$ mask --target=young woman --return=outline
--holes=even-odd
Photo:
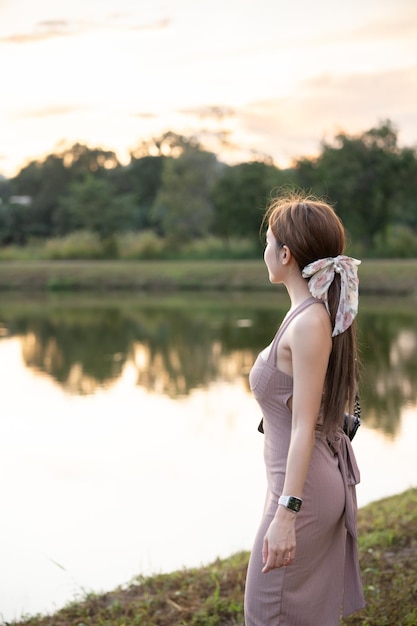
[[[245,591],[245,626],[337,626],[340,622],[341,610],[345,616],[365,606],[358,563],[355,484],[359,483],[359,474],[350,441],[342,429],[345,411],[352,411],[357,390],[357,352],[354,320],[358,305],[357,260],[343,255],[345,240],[344,228],[334,211],[328,204],[302,197],[274,200],[267,213],[268,227],[264,257],[271,283],[284,283],[291,301],[291,306],[271,344],[258,357],[250,374],[251,389],[263,412],[264,454],[267,477],[267,494],[263,516],[250,558]]]

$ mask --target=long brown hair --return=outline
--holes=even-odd
[[[308,264],[319,259],[338,256],[344,252],[346,239],[343,224],[331,206],[323,201],[299,194],[291,194],[291,196],[272,200],[265,215],[263,223],[267,222],[279,246],[285,245],[289,248],[301,271]],[[342,424],[345,411],[352,412],[358,385],[358,355],[356,326],[355,321],[346,331],[332,338],[332,347],[324,384],[322,408],[323,418],[323,427],[326,432],[333,431]],[[340,275],[336,273],[328,291],[328,303],[332,326],[334,327],[340,294]]]

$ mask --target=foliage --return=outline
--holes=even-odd
[[[259,238],[259,230],[266,204],[270,198],[272,189],[286,182],[286,176],[273,166],[260,162],[251,162],[225,168],[215,183],[212,194],[215,213],[213,228],[214,232],[227,240],[231,237],[235,236]]]
[[[110,238],[117,232],[128,229],[130,217],[133,210],[133,204],[132,197],[128,194],[117,196],[111,182],[106,179],[101,179],[88,174],[82,180],[74,182],[70,185],[66,196],[61,198],[58,207],[56,218],[70,226],[69,231],[84,229],[97,233],[102,240]]]
[[[164,161],[161,183],[152,211],[153,221],[160,233],[166,237],[175,248],[181,243],[203,236],[210,231],[213,210],[210,197],[210,193],[217,166],[217,160],[214,154],[192,147],[187,147],[180,156],[175,159],[171,158]]]
[[[162,170],[165,158],[164,156],[144,156],[138,159],[132,155],[130,163],[126,167],[114,169],[110,173],[110,177],[115,186],[115,190],[117,195],[127,194],[132,196],[134,207],[130,224],[129,223],[130,230],[148,230],[152,227],[151,210],[161,185]]]
[[[142,260],[159,259],[187,260],[242,259],[258,258],[260,252],[250,239],[239,238],[233,237],[225,243],[221,238],[212,236],[195,239],[177,249],[173,249],[171,242],[166,238],[159,236],[152,230],[146,230],[136,233],[124,233],[117,236],[117,242],[120,259]]]
[[[61,197],[66,194],[71,183],[80,180],[90,173],[96,176],[105,176],[109,170],[119,165],[116,157],[113,152],[100,149],[91,149],[81,144],[77,144],[59,153],[49,155],[42,161],[32,161],[19,172],[11,181],[12,196],[31,198],[30,210],[25,213],[25,241],[12,240],[16,243],[25,243],[27,238],[33,236],[48,237],[58,232],[62,234],[67,231],[57,230],[55,213]]]
[[[24,204],[12,203],[2,203],[0,206],[0,244],[5,245],[16,244],[20,245],[27,244],[29,238],[28,225],[32,219],[30,207]]]
[[[171,626],[175,625],[192,626],[243,626],[243,600],[248,554],[243,552],[224,560],[218,560],[210,565],[199,569],[189,569],[147,578],[137,577],[129,586],[101,595],[88,594],[78,602],[74,602],[51,617],[36,616],[19,622],[20,626],[67,626],[71,624],[90,626]],[[344,626],[390,626],[394,624],[412,626],[417,623],[417,542],[416,538],[417,522],[417,489],[412,489],[404,493],[372,503],[359,511],[358,521],[360,562],[367,604],[366,608],[341,622]]]
[[[201,253],[200,239],[220,238],[225,251],[215,251],[216,256],[231,255],[230,238],[252,241],[260,254],[259,230],[266,205],[275,192],[289,187],[299,187],[331,202],[342,219],[351,239],[350,250],[358,256],[399,257],[416,257],[417,217],[417,153],[415,148],[399,147],[397,131],[389,120],[358,135],[338,134],[332,141],[323,143],[318,156],[298,159],[291,169],[281,170],[266,159],[229,166],[220,162],[214,153],[204,150],[195,138],[169,132],[141,143],[131,152],[129,164],[122,166],[112,151],[76,144],[40,161],[32,161],[10,180],[0,179],[0,246],[18,245],[26,247],[33,238],[47,239],[67,235],[79,229],[95,232],[106,245],[106,256],[118,257],[116,235],[127,231],[143,235],[143,241],[151,241],[149,231],[155,234],[148,258],[190,254],[184,249],[194,243]],[[132,257],[143,258],[137,250]]]
[[[144,230],[140,232],[129,232],[118,235],[117,240],[118,244],[119,256],[121,259],[140,260],[160,259],[164,257],[166,248],[165,241],[152,230]]]
[[[131,153],[132,158],[136,158],[139,159],[151,156],[158,157],[168,156],[174,158],[178,157],[188,150],[200,149],[199,142],[193,137],[187,137],[176,133],[172,131],[167,131],[158,137],[154,137],[147,141],[142,141]]]
[[[417,176],[417,160],[415,151],[399,149],[397,138],[397,132],[389,121],[388,121],[357,136],[338,134],[332,144],[323,144],[321,153],[317,159],[300,159],[296,165],[300,183],[320,196],[326,196],[335,204],[336,210],[353,238],[359,240],[369,249],[377,236],[381,239],[385,239],[389,226],[399,221],[415,226],[417,217],[417,202],[415,198],[415,180]]]
[[[412,626],[417,623],[417,558],[417,542],[416,538],[417,522],[417,489],[411,489],[403,494],[376,502],[359,511],[359,539],[360,561],[367,604],[367,608],[343,621],[346,626],[376,626],[396,624],[406,626]]]
[[[256,242],[249,238],[238,237],[234,236],[225,241],[219,237],[212,236],[201,239],[197,239],[182,247],[179,257],[183,259],[197,260],[212,259],[250,259],[259,257],[259,251]]]
[[[98,259],[105,258],[105,252],[101,241],[97,234],[87,230],[80,230],[60,238],[52,238],[47,240],[43,254],[43,258],[52,260],[75,259]]]
[[[389,224],[384,235],[382,232],[377,232],[374,238],[373,255],[379,258],[417,258],[417,231],[406,225],[402,224]]]

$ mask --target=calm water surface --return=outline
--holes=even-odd
[[[286,310],[287,298],[281,293],[269,292],[250,296],[212,295],[100,299],[56,298],[33,300],[3,298],[0,308],[0,371],[3,384],[0,423],[0,477],[2,512],[0,540],[0,616],[6,621],[28,613],[52,611],[85,592],[107,590],[129,582],[133,576],[197,565],[250,548],[262,510],[265,486],[261,436],[257,431],[260,412],[248,389],[247,375],[258,352],[269,343]],[[363,478],[358,488],[359,506],[417,484],[417,456],[414,451],[417,432],[417,322],[413,303],[361,299],[360,324],[363,368],[362,397],[364,423],[353,443]]]

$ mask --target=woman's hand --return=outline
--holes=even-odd
[[[277,512],[268,529],[263,542],[262,557],[264,566],[261,572],[265,573],[273,569],[288,565],[293,562],[295,555],[296,542],[295,537],[295,520],[296,514],[286,509],[285,507],[279,506]]]

